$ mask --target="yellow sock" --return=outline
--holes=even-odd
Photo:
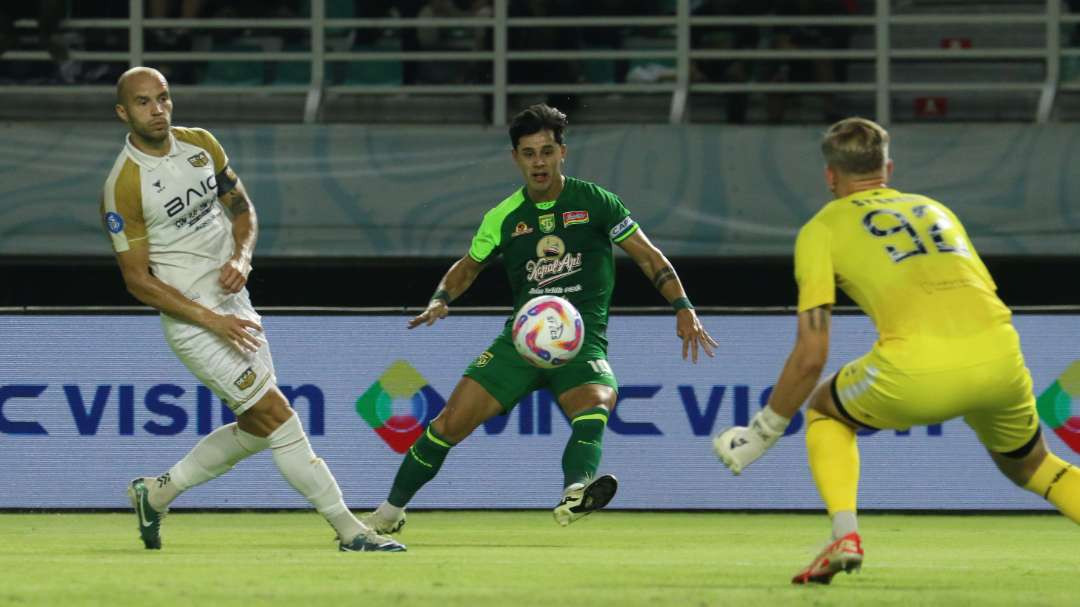
[[[1080,468],[1059,458],[1052,453],[1048,454],[1024,488],[1043,497],[1069,519],[1076,523],[1080,523]]]
[[[830,516],[843,511],[855,512],[856,508],[859,473],[859,455],[856,442],[856,435],[853,429],[814,410],[808,410],[806,438],[809,465],[819,492],[822,497]]]

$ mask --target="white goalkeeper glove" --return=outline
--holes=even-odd
[[[752,418],[749,427],[741,426],[729,427],[713,438],[713,449],[718,458],[736,475],[759,458],[782,436],[790,421],[766,406]]]

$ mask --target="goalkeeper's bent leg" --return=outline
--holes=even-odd
[[[1075,523],[1080,523],[1080,468],[1059,458],[1052,453],[1047,452],[1035,472],[1023,487],[1028,490],[1039,495],[1054,506],[1064,515]]]
[[[812,409],[808,409],[806,439],[809,466],[820,494],[833,521],[833,533],[836,539],[856,530],[856,521],[855,517],[860,463],[855,430],[849,426]]]

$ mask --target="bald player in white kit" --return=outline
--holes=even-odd
[[[341,551],[405,551],[403,544],[375,533],[355,518],[344,503],[341,491],[325,462],[315,455],[298,418],[278,387],[269,347],[245,288],[257,235],[257,220],[253,205],[217,140],[207,130],[171,126],[172,101],[167,81],[157,70],[136,66],[118,79],[116,114],[131,129],[105,183],[101,212],[128,291],[139,301],[160,311],[165,336],[171,348],[192,373],[230,406],[238,420],[212,431],[164,475],[134,479],[127,490],[139,521],[139,531],[146,549],[161,549],[160,525],[170,503],[182,492],[224,474],[239,461],[269,447],[275,464],[288,482],[307,499],[337,532]]]

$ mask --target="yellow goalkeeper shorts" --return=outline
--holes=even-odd
[[[905,430],[912,426],[940,423],[961,416],[990,451],[1007,453],[1021,449],[1035,436],[1039,423],[1030,374],[1018,347],[1003,349],[1002,356],[969,365],[946,369],[906,371],[889,363],[876,349],[856,360],[844,365],[831,381],[832,397],[841,413],[851,421],[868,428]]]

